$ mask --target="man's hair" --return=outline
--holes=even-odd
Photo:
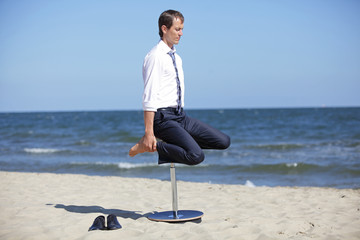
[[[159,34],[161,38],[163,37],[163,33],[161,28],[164,24],[167,28],[168,29],[170,29],[173,23],[174,18],[179,18],[182,22],[182,23],[184,22],[184,18],[182,14],[178,11],[172,10],[166,10],[168,11],[164,11],[160,16],[158,22],[159,30]]]

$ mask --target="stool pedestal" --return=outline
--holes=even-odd
[[[172,211],[158,212],[153,214],[149,216],[148,217],[149,220],[163,222],[180,222],[191,221],[199,219],[203,216],[203,212],[199,211],[191,210],[178,210],[177,184],[176,181],[175,164],[171,162],[170,173],[171,182],[172,196],[172,205],[173,209]]]

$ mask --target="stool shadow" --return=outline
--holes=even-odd
[[[57,204],[53,207],[60,209],[63,209],[69,212],[78,213],[84,213],[82,214],[89,213],[101,213],[105,215],[113,214],[117,216],[118,217],[125,218],[129,218],[135,220],[140,219],[138,218],[146,217],[152,214],[152,213],[141,214],[140,212],[134,211],[130,211],[118,209],[106,209],[100,206],[85,206],[69,205]],[[52,204],[46,204],[49,205],[54,205]]]

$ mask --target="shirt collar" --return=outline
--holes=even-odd
[[[167,53],[171,52],[175,53],[176,51],[176,49],[174,45],[173,48],[171,48],[162,40],[160,40],[159,45],[164,53],[169,54]]]

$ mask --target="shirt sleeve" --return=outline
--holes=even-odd
[[[158,96],[160,85],[160,77],[161,67],[160,62],[156,54],[153,53],[146,56],[144,61],[143,68],[143,79],[144,83],[143,102],[143,110],[146,111],[152,111],[156,112],[158,108],[159,104],[158,101]]]

